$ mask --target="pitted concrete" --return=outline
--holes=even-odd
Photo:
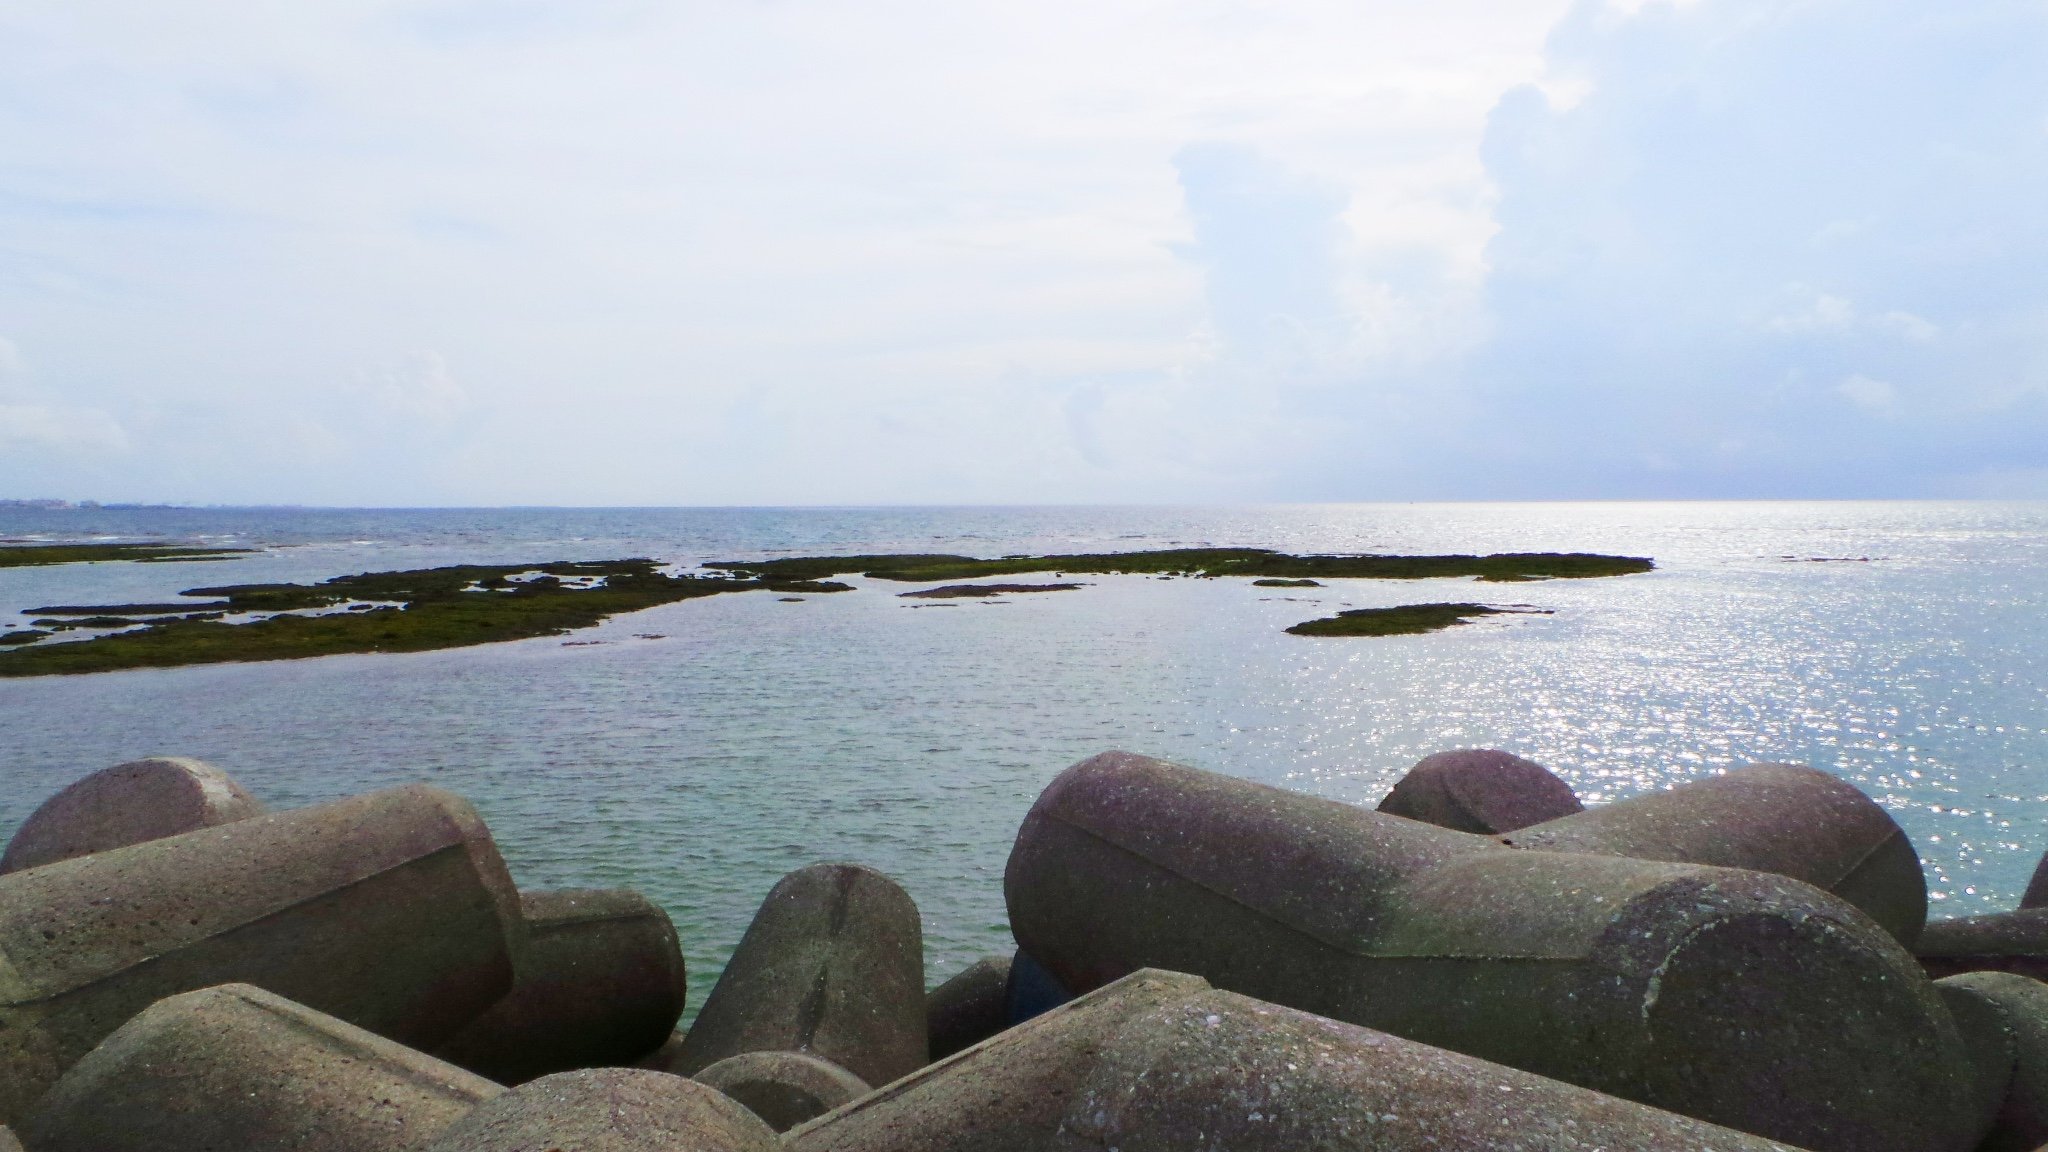
[[[1827,893],[1784,876],[1614,856],[1509,850],[1494,840],[1116,752],[1085,761],[1055,779],[1026,818],[1008,866],[1005,889],[1016,939],[1072,989],[1092,989],[1146,967],[1195,972],[1222,988],[1477,1056],[1823,1152],[1965,1152],[1975,1141],[1971,1070],[1953,1020],[1910,956],[1870,918]]]
[[[1210,988],[1197,977],[1145,970],[1079,999],[787,1133],[788,1152],[1031,1152],[1052,1148],[1161,1152],[1214,1148],[1242,1152],[1291,1152],[1296,1149],[1370,1149],[1383,1152],[1793,1152],[1784,1145],[1465,1056]]]
[[[76,1060],[134,1015],[164,997],[228,982],[249,982],[400,1042],[424,1048],[445,1040],[507,992],[525,937],[514,888],[487,830],[466,802],[434,788],[409,786],[79,857],[0,877],[0,1123],[12,1120]]]
[[[51,796],[26,819],[0,855],[0,875],[71,858],[230,823],[266,813],[266,808],[225,772],[197,759],[162,757],[133,761],[92,773]]]
[[[1948,993],[1973,996],[1994,1011],[2003,1026],[2012,1056],[2010,1072],[1996,1109],[1996,1122],[1976,1152],[2029,1152],[2048,1141],[2048,984],[2012,973],[1984,971],[1959,974],[1936,982]],[[1996,1041],[1987,1037],[1981,1045],[1989,1049]]]
[[[718,1091],[685,1079],[654,1071],[610,1068],[565,1072],[542,1077],[494,1098],[443,1131],[426,1147],[428,1152],[776,1152],[775,1133],[745,1108]]]
[[[504,1091],[500,1085],[247,984],[229,984],[163,999],[123,1025],[68,1071],[39,1102],[22,1125],[25,1138],[35,1152],[201,1152],[212,1149],[267,1152],[411,1152],[480,1103]]]
[[[865,1095],[871,1089],[864,1081],[839,1066],[807,1054],[791,1052],[751,1052],[724,1059],[701,1071],[691,1079],[723,1092],[753,1112],[778,1133]]]
[[[830,1061],[871,1084],[885,1083],[928,1063],[921,921],[915,904],[896,882],[872,869],[850,864],[819,864],[791,873],[778,883],[765,900],[693,1024],[668,1071],[690,1076],[725,1058],[759,1050],[805,1052]]]
[[[436,1055],[504,1084],[517,1084],[548,1073],[579,1068],[630,1064],[660,1047],[672,1033],[686,1001],[686,968],[674,928],[667,914],[638,893],[626,890],[579,889],[520,893],[528,944],[511,992],[436,1051]]]
[[[989,1037],[1009,1025],[1005,998],[1013,963],[1009,957],[990,956],[980,959],[929,992],[926,999],[930,1056],[938,1060]]]
[[[1533,761],[1497,749],[1467,749],[1430,754],[1408,771],[1379,804],[1377,811],[1478,835],[1507,833],[1583,811],[1583,805],[1565,781]]]

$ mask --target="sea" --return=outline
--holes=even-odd
[[[1083,575],[1082,589],[980,600],[904,600],[905,585],[851,578],[855,591],[788,601],[771,592],[732,593],[628,614],[576,634],[462,649],[0,681],[0,836],[75,777],[143,755],[192,755],[224,768],[275,809],[419,780],[457,792],[477,806],[522,888],[630,886],[667,909],[684,943],[695,1011],[771,885],[786,872],[819,861],[858,861],[896,877],[920,905],[930,982],[1010,948],[1001,877],[1018,824],[1040,790],[1062,769],[1102,750],[1125,749],[1358,805],[1373,805],[1418,758],[1449,748],[1500,747],[1547,765],[1597,805],[1763,760],[1808,762],[1853,782],[1889,809],[1920,849],[1935,915],[1977,914],[2014,905],[2048,840],[2048,503],[1671,503],[1136,507],[484,509],[0,508],[0,538],[41,542],[162,541],[258,548],[228,561],[0,568],[0,632],[38,604],[157,601],[192,586],[285,581],[450,564],[652,557],[678,565],[790,555],[933,551],[981,556],[1251,545],[1299,553],[1581,551],[1653,557],[1649,574],[1514,584],[1346,580],[1311,589],[1256,588],[1250,581]],[[1415,637],[1309,638],[1283,629],[1345,608],[1448,600],[1537,607]]]

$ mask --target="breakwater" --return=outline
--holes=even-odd
[[[135,762],[87,775],[37,807],[0,857],[0,1119],[29,1151],[138,1148],[526,1149],[531,1148],[1132,1148],[1810,1149],[1814,1152],[2000,1152],[2048,1142],[2048,988],[2025,973],[2048,965],[2048,875],[2023,907],[1989,923],[1927,922],[1927,891],[1913,843],[1882,807],[1828,772],[1764,764],[1591,809],[1538,763],[1487,749],[1425,759],[1373,811],[1119,752],[1089,758],[1055,777],[1018,828],[1003,886],[1016,946],[928,990],[915,896],[890,876],[852,862],[805,866],[772,887],[692,1026],[678,1031],[688,980],[677,931],[661,910],[629,891],[519,891],[489,829],[461,797],[418,784],[277,812],[216,767],[184,758]]]

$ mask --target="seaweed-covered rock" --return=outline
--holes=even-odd
[[[671,1071],[690,1076],[727,1057],[758,1051],[802,1051],[829,1060],[871,1084],[883,1084],[924,1065],[928,1059],[921,923],[915,903],[893,879],[871,869],[850,864],[816,864],[787,875],[769,893],[685,1037]]]
[[[1293,1152],[1298,1149],[1371,1149],[1380,1152],[1577,1152],[1600,1149],[1666,1152],[1793,1152],[1776,1143],[1466,1056],[1210,988],[1195,976],[1145,970],[1099,990],[786,1134],[789,1152],[1031,1152],[1051,1148],[1115,1148],[1125,1152],[1179,1152],[1202,1147],[1248,1152]]]
[[[516,1084],[548,1073],[578,1068],[630,1064],[660,1047],[673,1031],[686,1000],[686,968],[674,928],[667,914],[639,894],[628,890],[523,891],[519,896],[528,942],[512,991],[435,1052],[438,1056],[504,1084]]]
[[[35,1152],[201,1152],[212,1149],[267,1152],[408,1152],[504,1089],[500,1085],[247,984],[229,984],[164,998],[107,1037],[59,1080],[28,1115],[22,1130]]]
[[[401,1042],[425,1049],[447,1039],[507,992],[525,937],[514,888],[487,830],[467,803],[444,791],[415,785],[238,822],[50,864],[0,878],[0,1123],[16,1117],[70,1065],[133,1016],[163,997],[227,982],[248,982]]]
[[[0,875],[66,859],[208,828],[263,814],[267,809],[223,770],[193,758],[158,757],[133,761],[95,772],[62,789],[37,808],[14,834],[0,860]]]
[[[1478,835],[1507,833],[1582,811],[1583,806],[1568,784],[1539,764],[1507,752],[1494,749],[1464,749],[1433,754],[1421,760],[1402,777],[1378,806],[1378,811]]]
[[[1865,914],[1805,882],[1766,873],[1610,856],[1510,850],[1496,841],[1133,755],[1110,753],[1069,768],[1046,789],[1023,822],[1004,884],[1015,938],[1069,987],[1082,992],[1146,967],[1191,972],[1233,991],[1429,1043],[1823,1152],[1961,1152],[1975,1141],[1971,1070],[1953,1020],[1909,954]]]
[[[716,1090],[676,1076],[647,1070],[608,1068],[559,1073],[540,1078],[493,1098],[444,1130],[425,1147],[425,1152],[775,1152],[776,1134],[748,1110]]]
[[[858,1077],[835,1064],[807,1054],[794,1052],[750,1052],[724,1059],[697,1073],[692,1079],[722,1092],[745,1106],[778,1133],[823,1114],[866,1094],[871,1088]]]

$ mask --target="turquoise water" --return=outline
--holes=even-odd
[[[0,569],[0,620],[39,603],[152,600],[186,587],[443,564],[652,555],[674,561],[845,551],[1055,552],[1217,544],[1315,551],[1583,550],[1654,556],[1658,572],[1616,579],[1507,585],[1349,581],[1309,590],[1256,589],[1247,582],[1087,576],[1085,589],[992,602],[907,602],[890,583],[791,604],[759,592],[658,607],[570,636],[446,652],[0,681],[0,834],[76,775],[144,754],[196,755],[226,768],[273,806],[292,806],[422,778],[466,795],[484,813],[522,886],[631,885],[667,907],[682,933],[699,1002],[769,886],[786,870],[825,858],[865,862],[897,876],[921,905],[933,981],[1008,943],[999,879],[1016,826],[1041,786],[1074,760],[1116,747],[1345,800],[1371,804],[1422,754],[1457,746],[1501,746],[1549,765],[1598,803],[1752,760],[1804,760],[1844,775],[1884,802],[1920,845],[1938,915],[2013,904],[2048,840],[2048,504],[1653,503],[1086,509],[300,511],[296,510],[0,511],[0,536],[38,539],[153,538],[261,545],[263,554],[221,563]],[[1495,617],[1431,636],[1303,639],[1281,629],[1340,608],[1451,599],[1537,604],[1554,615]]]

